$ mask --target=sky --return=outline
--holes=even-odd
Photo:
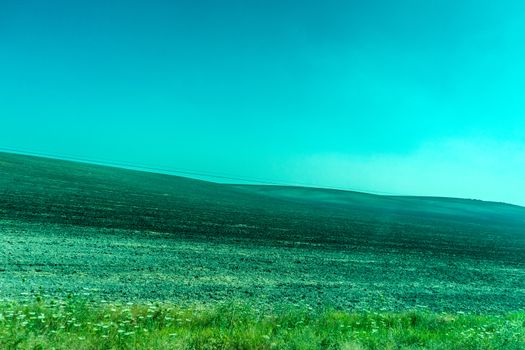
[[[265,0],[258,1],[166,0],[62,1],[0,0],[0,146],[31,151],[259,179],[280,183],[305,184],[390,194],[446,196],[482,199],[525,205],[525,2],[518,0],[489,1],[477,0],[380,0],[358,1]]]

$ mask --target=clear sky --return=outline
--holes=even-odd
[[[400,194],[451,196],[503,201],[525,205],[525,1],[435,0],[300,1],[283,0],[245,1],[165,0],[0,1],[0,146],[102,159],[274,180]]]

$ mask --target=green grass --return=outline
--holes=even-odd
[[[325,309],[314,309],[290,305],[262,310],[240,303],[218,304],[214,306],[181,306],[163,303],[121,304],[88,301],[78,298],[44,301],[39,298],[35,301],[5,301],[0,304],[0,349],[7,349],[525,349],[525,313],[501,315],[442,314],[419,311],[396,313],[361,312],[356,313]]]

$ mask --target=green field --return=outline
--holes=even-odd
[[[164,303],[99,303],[74,300],[46,300],[37,295],[37,302],[0,303],[0,349],[160,349],[339,349],[343,350],[410,349],[470,350],[489,349],[493,350],[502,349],[522,350],[525,346],[525,313],[517,313],[500,316],[495,315],[439,314],[420,311],[397,313],[382,312],[354,313],[329,309],[313,309],[289,306],[271,310],[261,310],[250,305],[234,303],[218,304],[212,307],[199,305],[190,307]]]
[[[507,204],[448,198],[383,196],[362,193],[298,187],[226,185],[173,176],[28,156],[0,153],[0,296],[3,316],[12,303],[29,303],[29,308],[36,306],[26,299],[37,293],[47,300],[64,300],[69,295],[86,298],[86,302],[132,303],[139,308],[153,302],[169,303],[183,310],[191,310],[197,305],[211,313],[223,304],[239,303],[250,306],[252,317],[267,313],[281,318],[278,310],[290,308],[301,310],[333,310],[315,321],[341,313],[350,319],[362,317],[397,317],[402,323],[410,311],[436,321],[439,317],[471,317],[470,322],[488,322],[494,330],[505,330],[505,319],[519,316],[508,316],[525,310],[525,208]],[[354,348],[374,348],[365,340],[356,338]],[[3,317],[0,329],[5,333],[13,320]],[[334,335],[338,342],[350,337]],[[457,312],[465,312],[466,316],[457,316]]]

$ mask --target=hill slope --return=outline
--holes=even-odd
[[[468,254],[480,247],[488,249],[487,253],[498,253],[494,248],[510,242],[524,242],[525,208],[506,204],[446,198],[381,196],[354,192],[295,187],[225,185],[173,176],[43,158],[0,153],[0,215],[5,218],[43,223],[47,222],[85,226],[149,230],[187,236],[209,236],[211,226],[214,236],[240,235],[259,240],[271,239],[325,243],[348,243],[367,246],[376,243],[398,246],[400,240],[411,243],[400,247],[427,249],[451,250],[459,254]],[[506,256],[510,251],[500,251]]]
[[[129,260],[128,251],[122,250],[123,265],[119,267],[127,271],[142,263],[141,276],[145,285],[151,283],[151,271],[144,271],[144,266],[163,270],[164,278],[178,276],[180,284],[184,269],[172,272],[170,259],[154,246],[160,243],[171,250],[189,244],[201,253],[186,257],[185,263],[196,277],[209,276],[206,283],[185,281],[198,301],[205,294],[220,299],[232,295],[239,296],[244,286],[256,283],[271,298],[296,298],[341,304],[362,302],[365,291],[391,292],[390,307],[401,300],[422,303],[421,298],[412,299],[410,283],[423,283],[421,274],[441,289],[443,281],[462,286],[462,293],[472,293],[466,286],[482,279],[485,294],[491,294],[495,304],[516,305],[515,299],[524,295],[523,266],[525,259],[525,208],[500,203],[444,198],[380,196],[362,193],[295,187],[225,185],[173,176],[28,156],[0,153],[0,216],[2,239],[12,247],[11,255],[4,255],[4,275],[0,275],[8,295],[17,288],[16,282],[7,282],[6,273],[31,279],[33,286],[42,285],[53,288],[52,278],[34,277],[38,269],[58,276],[68,272],[75,257],[72,253],[93,236],[101,244],[146,244],[158,254],[155,261]],[[94,281],[97,272],[86,267],[81,273],[93,274],[91,282],[112,295],[120,296],[148,297],[136,275],[130,274],[127,281],[113,281],[112,288]],[[41,250],[46,240],[69,241],[71,251],[58,258],[60,247],[42,252],[36,262],[22,251],[24,242]],[[215,259],[225,259],[224,271],[211,267],[205,250],[220,247],[226,249]],[[168,291],[156,280],[154,293],[159,297],[173,297],[181,292]],[[441,295],[442,301],[431,304],[438,308],[453,305],[450,296]],[[50,259],[72,259],[62,268],[53,268]],[[279,282],[288,273],[287,288],[264,289]],[[102,256],[98,246],[84,253],[95,259]],[[72,277],[67,285],[74,289],[81,282]],[[401,285],[408,289],[404,292],[387,290]],[[435,298],[434,292],[427,291],[423,300]],[[131,280],[142,287],[135,290],[128,285]],[[372,267],[363,266],[363,260],[379,264]],[[352,291],[339,289],[346,284],[353,284]],[[479,270],[484,266],[492,272],[474,271],[472,263]],[[104,272],[111,276],[117,273],[115,267]],[[385,286],[388,280],[393,283],[397,279],[400,285]],[[337,277],[325,276],[333,268]],[[216,276],[223,274],[226,278],[218,283]],[[283,265],[275,266],[276,259],[283,259]],[[468,269],[460,273],[456,270],[460,265]],[[339,286],[330,284],[333,279],[341,281]],[[126,284],[126,292],[117,290]],[[13,244],[13,237],[22,238]],[[288,263],[297,263],[291,269]],[[483,303],[481,297],[476,307]],[[223,296],[222,291],[231,287]]]

